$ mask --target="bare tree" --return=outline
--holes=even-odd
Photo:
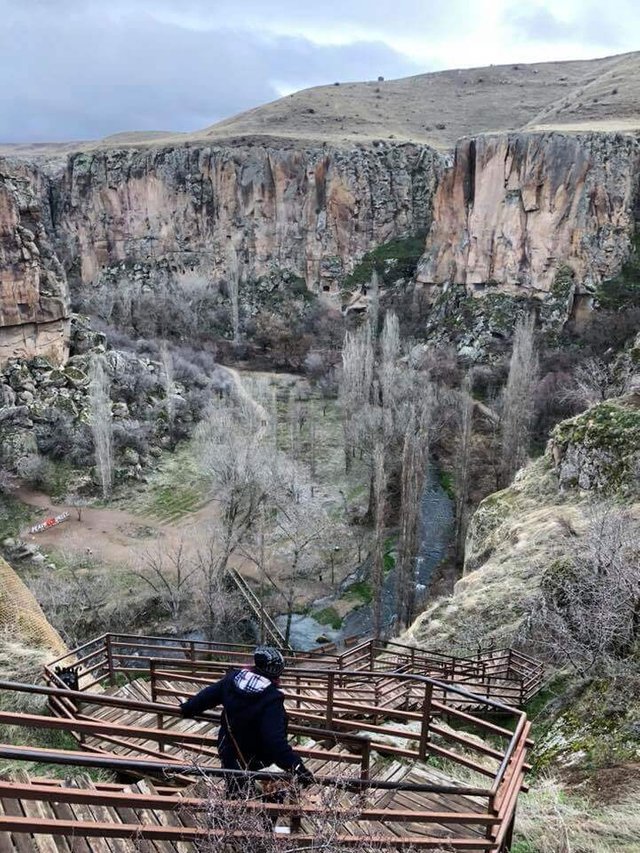
[[[365,324],[357,332],[346,332],[342,355],[343,366],[339,392],[343,415],[345,447],[345,471],[351,471],[352,460],[358,438],[358,416],[364,407],[369,405],[372,390],[374,359],[370,330]]]
[[[415,608],[416,576],[415,570],[419,543],[420,497],[424,488],[424,484],[428,454],[428,436],[427,417],[428,411],[424,410],[418,414],[414,410],[410,416],[405,435],[402,458],[400,532],[398,547],[398,566],[396,596],[396,611],[400,625],[407,627],[413,619]]]
[[[582,675],[598,672],[614,672],[633,665],[632,657],[640,647],[640,525],[630,512],[614,504],[607,503],[593,506],[587,514],[587,523],[584,535],[577,537],[572,529],[567,530],[564,555],[551,563],[544,572],[541,583],[541,600],[532,617],[531,632],[533,639]]]
[[[376,640],[381,638],[383,625],[382,603],[384,579],[384,552],[386,509],[387,476],[385,469],[385,457],[383,444],[379,440],[374,451],[374,484],[375,506],[375,531],[372,580],[373,606],[373,635]]]
[[[372,340],[376,340],[378,336],[379,317],[380,305],[380,294],[379,277],[375,268],[371,276],[369,287],[368,309],[367,313]]]
[[[470,376],[466,375],[463,386],[458,398],[459,406],[459,415],[458,419],[459,433],[455,464],[456,501],[455,524],[455,543],[456,559],[458,563],[462,563],[464,556],[464,548],[467,525],[467,504],[469,496],[469,484],[472,455],[473,422],[474,402],[470,392],[471,386]]]
[[[240,342],[240,330],[239,297],[240,273],[238,256],[235,249],[231,249],[228,256],[227,263],[227,284],[231,305],[233,340],[236,345]]]
[[[301,504],[295,501],[289,501],[286,505],[280,504],[277,508],[277,515],[275,521],[274,543],[281,551],[286,553],[289,560],[289,591],[287,597],[287,619],[285,633],[285,642],[289,641],[296,589],[302,580],[309,577],[319,561],[318,548],[323,539],[328,536],[333,537],[333,532],[326,513],[318,506],[309,503]]]
[[[571,385],[564,395],[564,399],[582,408],[586,408],[618,395],[623,391],[622,383],[618,382],[615,376],[613,365],[598,357],[590,357],[576,367],[573,373]]]
[[[227,581],[228,554],[220,544],[224,539],[217,526],[213,524],[197,547],[193,560],[193,571],[189,578],[189,584],[193,595],[194,615],[202,625],[207,639],[226,638],[233,636],[245,609],[238,592]]]
[[[506,486],[511,482],[515,473],[525,462],[529,451],[534,411],[534,392],[538,374],[538,361],[534,341],[535,317],[532,313],[528,318],[518,322],[515,329],[513,347],[507,383],[503,396],[501,423],[501,485]]]
[[[113,432],[112,413],[110,395],[110,380],[105,367],[104,358],[100,356],[95,356],[92,361],[89,394],[91,417],[91,426],[96,464],[100,478],[103,497],[107,498],[111,492],[113,481]]]
[[[199,427],[197,432],[201,469],[210,478],[212,493],[220,508],[221,524],[221,548],[223,556],[223,569],[251,527],[261,506],[271,492],[277,472],[273,459],[273,450],[269,448],[261,415],[251,403],[243,399],[235,405],[223,405],[211,409],[208,417]]]
[[[182,540],[176,547],[167,551],[161,543],[153,552],[149,552],[145,555],[143,568],[139,571],[134,572],[134,576],[138,577],[152,589],[157,597],[158,604],[174,622],[178,620],[185,604],[189,600],[192,587],[191,581],[196,571],[193,561],[189,558],[185,545]]]
[[[385,447],[388,451],[395,428],[394,419],[397,413],[399,399],[398,395],[401,390],[400,374],[402,370],[398,363],[401,351],[399,325],[398,317],[392,312],[386,312],[382,334],[380,367],[379,371],[380,393],[380,402],[383,410],[382,417],[383,439]]]
[[[174,396],[175,394],[173,358],[165,340],[160,347],[160,356],[162,376],[162,380],[165,392],[165,408],[169,430],[171,432],[174,419]]]

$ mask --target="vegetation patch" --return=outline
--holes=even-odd
[[[343,620],[335,608],[330,606],[312,613],[313,618],[320,624],[328,626],[335,630],[339,630],[342,626]]]
[[[34,508],[22,503],[8,494],[0,494],[0,542],[7,538],[14,538],[28,525],[35,519],[36,515]]]
[[[194,510],[201,500],[201,496],[195,489],[188,487],[165,486],[157,489],[154,493],[150,506],[150,515],[161,520],[176,519]]]
[[[354,583],[347,587],[344,594],[345,599],[358,602],[366,605],[371,603],[373,599],[373,592],[371,584],[367,581],[362,580]]]
[[[438,478],[440,486],[451,500],[455,500],[454,480],[453,475],[450,471],[446,471],[441,468],[438,471]]]
[[[602,283],[596,290],[597,299],[601,307],[609,310],[620,311],[626,309],[640,307],[640,234],[636,234],[632,240],[630,256],[617,276]]]
[[[343,285],[344,291],[351,291],[368,283],[371,279],[374,270],[378,272],[383,286],[390,286],[400,279],[412,279],[415,275],[418,262],[424,251],[425,235],[417,235],[409,237],[397,238],[381,245],[364,255],[362,259],[350,275],[345,278]]]
[[[608,401],[597,405],[574,418],[560,423],[554,430],[552,434],[553,443],[563,457],[573,450],[589,456],[594,473],[594,482],[601,487],[603,491],[612,492],[634,480],[640,445],[640,410]]]

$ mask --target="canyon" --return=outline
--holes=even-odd
[[[96,144],[37,152],[4,146],[0,167],[0,266],[1,270],[0,363],[12,355],[45,355],[64,363],[68,348],[69,295],[101,286],[117,289],[133,278],[150,288],[159,274],[188,290],[193,282],[206,282],[218,289],[233,268],[247,287],[264,279],[300,278],[310,291],[344,297],[343,284],[367,253],[395,239],[420,237],[425,245],[414,279],[431,299],[451,285],[462,285],[475,297],[497,291],[516,296],[557,297],[556,279],[569,276],[570,290],[561,294],[570,304],[581,293],[589,306],[595,288],[618,273],[630,250],[639,204],[640,148],[628,102],[637,78],[638,53],[587,63],[555,63],[448,72],[379,85],[381,96],[396,105],[412,91],[432,111],[428,85],[481,93],[500,85],[505,94],[498,118],[505,130],[494,132],[475,116],[475,133],[452,144],[451,136],[430,140],[411,129],[393,139],[315,139],[300,115],[320,121],[315,107],[302,107],[301,94],[189,136],[146,139],[126,135]],[[558,98],[567,86],[589,86],[595,91],[620,79],[623,68],[628,84],[615,96],[624,100],[617,126],[598,98],[600,130],[566,131],[558,118]],[[308,101],[333,97],[339,105],[348,96],[344,87],[323,87],[305,93]],[[521,101],[526,91],[541,122],[524,122]],[[469,120],[468,105],[458,104],[451,90],[447,106]]]

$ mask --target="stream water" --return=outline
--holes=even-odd
[[[453,535],[454,525],[454,513],[453,502],[440,483],[438,467],[432,463],[429,467],[421,502],[420,546],[416,566],[416,586],[418,602],[423,599],[434,571],[445,557]],[[294,615],[292,619],[290,641],[294,648],[304,650],[317,646],[319,637],[338,642],[349,636],[369,633],[372,629],[373,609],[371,605],[363,605],[348,613],[339,629],[334,629],[320,623],[310,615]],[[383,623],[386,628],[392,628],[394,620],[397,572],[394,568],[386,574],[383,590]],[[345,579],[335,594],[315,601],[312,609],[317,610],[330,606],[341,597],[347,587],[367,576],[370,567],[366,561],[358,570]],[[275,621],[284,633],[286,625],[286,615],[281,615]]]

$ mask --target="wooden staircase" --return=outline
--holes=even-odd
[[[272,806],[255,794],[241,803],[225,799],[222,769],[217,756],[218,711],[209,712],[195,719],[183,719],[177,704],[229,670],[251,662],[251,647],[124,635],[105,635],[51,664],[45,670],[46,687],[0,682],[0,689],[48,696],[52,716],[0,712],[0,725],[64,731],[76,739],[76,749],[39,749],[0,743],[0,760],[69,766],[74,782],[19,773],[0,782],[0,853],[126,853],[140,849],[153,853],[192,853],[204,837],[223,839],[227,850],[243,850],[242,832],[208,823],[212,790],[221,813],[258,815],[259,821],[249,835],[266,838],[263,816],[279,812],[279,822],[288,833],[276,842],[285,851],[320,843],[332,850],[366,843],[377,848],[507,851],[519,792],[523,786],[530,727],[525,714],[514,706],[465,689],[465,685],[518,682],[518,676],[505,670],[505,655],[474,660],[403,646],[363,641],[344,651],[325,647],[312,654],[285,651],[288,665],[281,680],[294,746],[314,774],[316,784],[284,805]],[[122,782],[93,782],[86,773],[92,766],[117,773]],[[531,665],[518,659],[517,666],[528,668],[519,684],[531,678]],[[288,778],[270,768],[255,777]],[[504,726],[485,718],[497,712],[506,717]]]

